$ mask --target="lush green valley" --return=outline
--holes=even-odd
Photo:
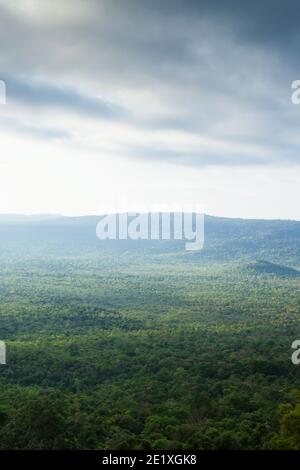
[[[206,217],[206,247],[199,253],[186,253],[179,242],[101,242],[95,238],[96,217],[75,219],[23,220],[0,220],[0,339],[7,343],[7,366],[0,366],[0,448],[35,449],[75,448],[94,449],[233,449],[300,448],[298,392],[300,388],[300,368],[291,363],[291,343],[300,337],[300,279],[298,275],[300,264],[300,222],[229,220]]]

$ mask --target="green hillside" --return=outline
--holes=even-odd
[[[247,269],[248,269],[258,274],[271,274],[276,276],[299,277],[300,275],[300,271],[297,270],[286,266],[273,263],[263,260],[257,260],[257,261],[250,263],[247,265]]]

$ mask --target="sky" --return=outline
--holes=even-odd
[[[228,217],[300,219],[300,106],[292,103],[292,82],[299,79],[300,5],[296,0],[254,0],[250,2],[230,0],[0,0],[0,79],[6,84],[6,104],[0,104],[0,213],[58,213],[66,215],[98,214],[114,210],[138,210],[157,205],[168,208],[193,205],[201,206],[206,213]]]

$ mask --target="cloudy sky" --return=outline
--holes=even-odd
[[[235,0],[0,0],[0,79],[6,83],[6,105],[0,105],[0,213],[59,213],[73,215],[98,213],[118,203],[129,209],[132,204],[200,204],[207,213],[226,216],[300,219],[300,107],[291,103],[291,83],[299,78],[300,6],[298,1],[260,0],[247,1]]]

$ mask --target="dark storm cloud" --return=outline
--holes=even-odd
[[[75,113],[83,118],[87,116],[126,123],[149,134],[143,146],[131,144],[131,154],[140,158],[188,163],[193,165],[222,164],[226,165],[268,163],[300,163],[299,148],[300,107],[291,105],[291,81],[300,77],[300,69],[298,64],[300,4],[293,0],[286,1],[270,0],[248,2],[235,0],[149,0],[61,1],[55,0],[49,3],[50,14],[54,5],[60,5],[63,12],[57,15],[46,14],[38,1],[32,11],[19,10],[10,2],[0,1],[0,38],[1,44],[0,67],[7,77],[8,92],[14,100],[32,107],[58,108]],[[218,151],[205,144],[191,151],[176,147],[172,139],[168,148],[159,145],[152,133],[170,131],[188,135],[219,143]],[[117,106],[95,96],[103,96],[103,92],[116,104],[122,95],[122,105]],[[62,88],[60,82],[70,84]],[[84,89],[94,90],[85,94]],[[38,82],[35,76],[44,78]]]
[[[209,16],[224,22],[228,22],[235,26],[239,35],[246,37],[253,40],[259,40],[264,39],[272,44],[284,37],[291,37],[299,31],[299,22],[300,8],[298,0],[288,0],[284,2],[281,0],[255,0],[251,1],[231,0],[171,0],[153,0],[150,2],[146,0],[117,0],[118,5],[126,3],[128,8],[134,9],[139,8],[154,12],[158,11],[165,17],[176,13],[186,18],[194,17]]]

